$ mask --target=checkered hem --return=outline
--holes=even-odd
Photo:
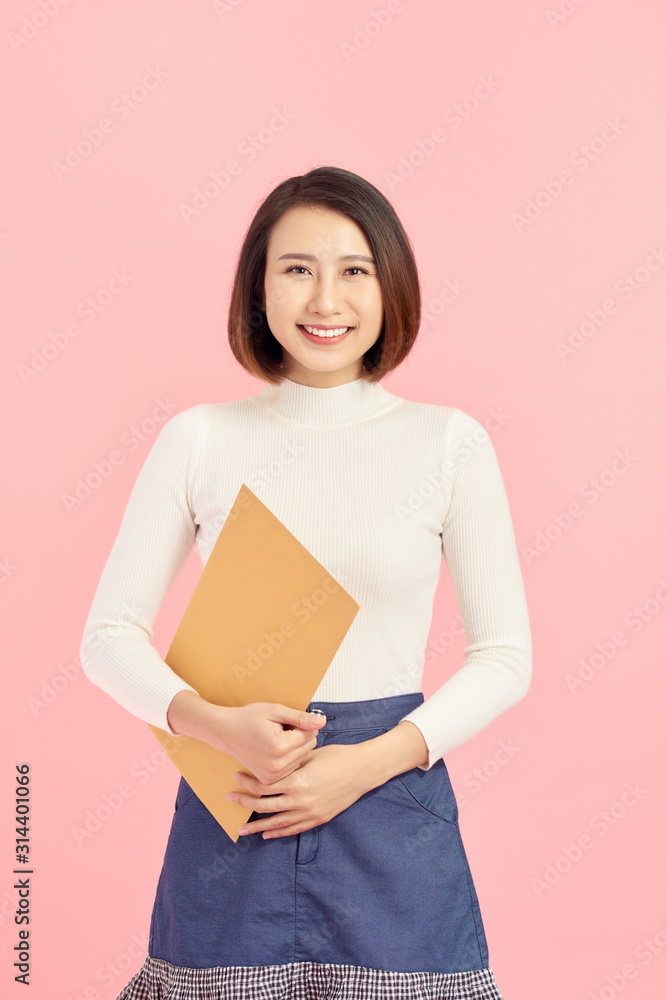
[[[453,973],[419,972],[403,973],[349,965],[303,962],[266,966],[238,966],[197,969],[178,966],[148,955],[143,966],[120,993],[116,1000],[254,1000],[503,1000],[490,967]]]

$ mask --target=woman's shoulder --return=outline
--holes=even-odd
[[[454,437],[474,433],[481,437],[487,433],[483,423],[465,410],[450,404],[420,400],[402,399],[404,409],[414,420],[431,425],[438,428],[449,437]]]
[[[200,402],[183,408],[172,414],[164,426],[169,426],[172,431],[183,435],[200,433],[205,430],[242,418],[251,410],[250,396],[236,400],[212,402]]]

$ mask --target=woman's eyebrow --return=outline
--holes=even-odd
[[[318,259],[315,255],[304,253],[286,253],[277,258],[278,260],[287,259],[300,259],[308,261],[315,261]],[[349,255],[341,256],[338,261],[362,261],[375,264],[375,260],[371,257],[359,254],[351,254]]]

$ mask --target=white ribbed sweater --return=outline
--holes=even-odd
[[[174,579],[195,543],[204,566],[242,483],[246,484],[361,606],[312,700],[354,701],[420,691],[433,602],[443,556],[451,578],[466,637],[463,664],[434,694],[405,716],[420,729],[430,753],[424,770],[478,733],[528,692],[532,670],[530,625],[510,511],[499,466],[487,430],[475,419],[457,408],[405,400],[362,378],[330,388],[311,387],[286,378],[255,396],[235,401],[198,404],[171,417],[163,426],[138,474],[85,624],[80,656],[87,677],[138,718],[170,732],[166,710],[177,691],[193,688],[178,677],[152,646],[153,622]]]

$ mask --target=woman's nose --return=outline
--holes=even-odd
[[[325,315],[339,311],[342,300],[342,295],[335,281],[319,280],[313,292],[311,303],[315,310],[321,314]]]

